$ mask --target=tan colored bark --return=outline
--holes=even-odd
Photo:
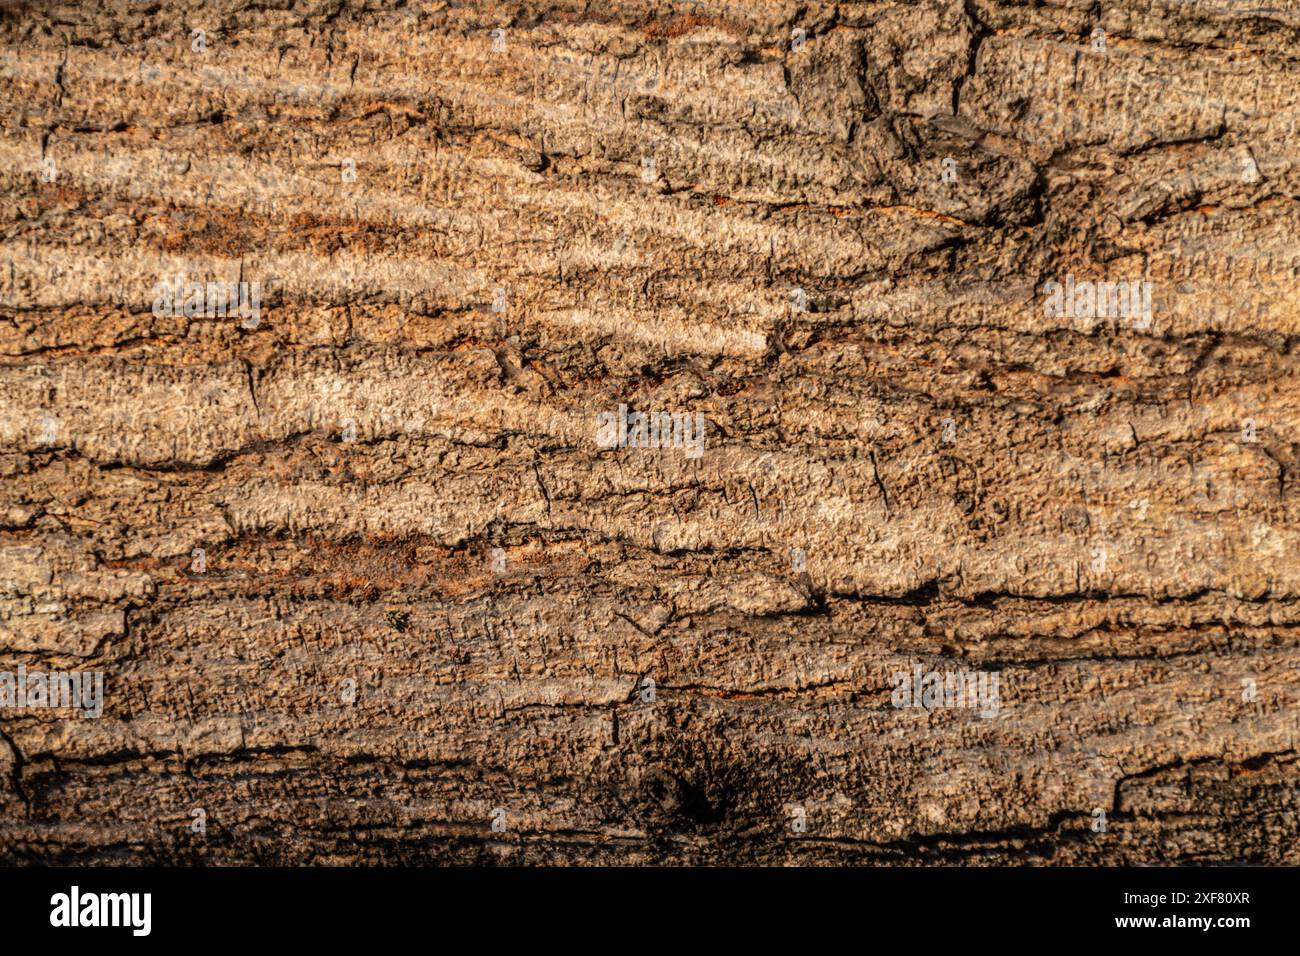
[[[104,715],[0,709],[0,859],[9,862],[932,862],[1019,863],[1298,862],[1300,324],[1296,305],[1300,7],[1219,2],[730,4],[549,0],[533,3],[117,3],[6,5],[0,13],[0,670],[102,670]],[[893,707],[892,676],[916,667],[998,674],[1000,713]],[[598,415],[618,407],[704,414],[704,451],[597,447]],[[260,318],[155,315],[153,286],[175,276],[261,284]],[[1150,281],[1152,321],[1048,315],[1045,283]]]

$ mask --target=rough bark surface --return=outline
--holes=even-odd
[[[792,4],[562,0],[510,3],[115,2],[0,7],[0,671],[102,671],[103,716],[29,707],[0,709],[0,862],[473,863],[1300,863],[1300,560],[1300,311],[1300,4],[1203,0]],[[704,414],[704,451],[597,446],[598,414],[618,407]],[[260,318],[154,313],[154,283],[175,276],[261,283]],[[895,675],[916,669],[997,674],[1001,709],[895,707]],[[1044,289],[1065,281],[1147,280],[1152,318],[1051,314]]]

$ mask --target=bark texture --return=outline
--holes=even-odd
[[[116,0],[0,7],[0,671],[102,671],[103,716],[34,707],[0,709],[0,861],[288,863],[1300,863],[1300,560],[1300,245],[1300,5],[1212,0],[819,3],[548,0],[519,3]],[[597,446],[599,416],[619,408],[704,415],[704,450]],[[1000,709],[894,706],[899,674],[996,674]],[[255,318],[155,310],[155,284],[187,280],[259,283]],[[1050,308],[1048,283],[1149,282],[1151,317]]]

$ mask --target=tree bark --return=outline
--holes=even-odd
[[[664,2],[110,2],[10,4],[1,9],[0,671],[102,673],[102,716],[19,701],[0,709],[0,862],[81,863],[1299,863],[1300,364],[1296,296],[1300,13],[1293,5],[1135,0],[1123,4]],[[639,447],[636,414],[663,412],[673,424]]]

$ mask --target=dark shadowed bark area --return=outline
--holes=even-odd
[[[0,8],[0,862],[455,863],[1300,863],[1300,353],[1300,4],[1203,0],[821,3],[546,0],[518,3],[251,0],[33,3]],[[81,706],[49,706],[49,674],[77,675]]]

